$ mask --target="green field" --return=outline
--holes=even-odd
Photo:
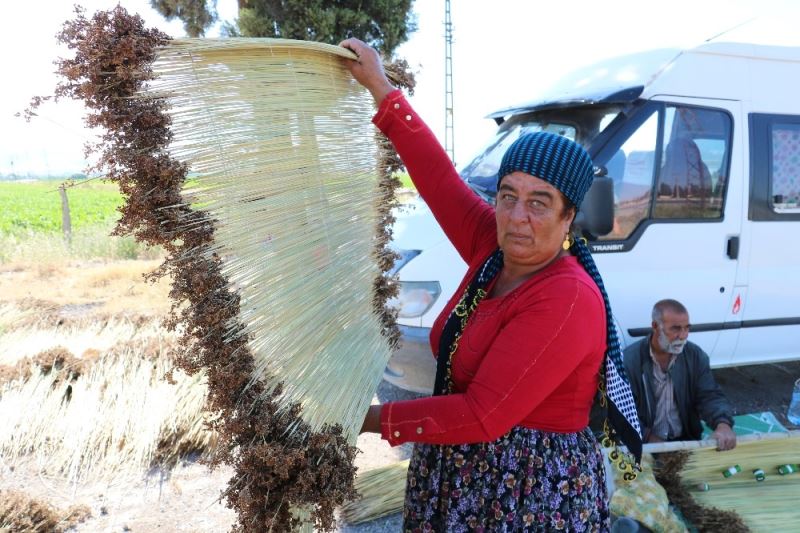
[[[0,182],[0,234],[19,236],[41,232],[50,233],[61,232],[62,228],[61,198],[58,189],[59,181],[37,181],[29,183],[9,182]],[[116,185],[93,180],[67,189],[72,227],[73,233],[90,227],[101,226],[111,229],[119,216],[116,208],[124,203]]]
[[[115,184],[94,180],[80,183],[67,189],[72,232],[69,240],[65,239],[62,232],[61,198],[58,189],[61,182],[57,180],[43,180],[27,183],[0,181],[0,264],[15,262],[39,263],[77,259],[151,259],[161,256],[161,248],[151,248],[135,241],[133,237],[111,237],[111,233],[119,216],[117,209],[124,202]]]
[[[163,252],[159,249],[152,249],[134,241],[132,237],[109,237],[119,217],[117,208],[123,204],[123,199],[115,184],[95,179],[67,188],[72,232],[70,241],[66,241],[62,234],[61,198],[59,192],[60,180],[44,180],[29,182],[0,181],[0,264],[17,261],[39,262],[60,259],[70,259],[119,258],[123,259],[154,258]],[[404,188],[415,189],[407,174],[400,172],[399,177]]]
[[[400,180],[403,188],[409,189],[416,190],[416,188],[407,172],[397,173],[397,176]]]

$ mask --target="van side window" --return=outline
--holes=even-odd
[[[771,179],[770,188],[770,207],[777,213],[795,213],[800,212],[800,124],[774,123],[771,128],[771,140],[770,175]]]
[[[604,150],[603,162],[607,174],[614,182],[615,207],[613,231],[597,238],[601,241],[636,238],[635,233],[648,222],[695,220],[713,221],[722,219],[729,172],[732,137],[732,119],[727,112],[713,109],[654,102],[643,108],[644,118],[635,118],[637,124],[629,135],[618,140],[619,145],[609,144]],[[796,134],[800,143],[800,128]]]
[[[718,219],[722,217],[724,196],[727,177],[730,131],[730,119],[726,113],[705,109],[689,107],[667,106],[664,115],[664,134],[662,156],[656,184],[653,219]]]
[[[800,115],[786,115],[751,113],[749,117],[750,165],[750,194],[748,212],[748,220],[759,221],[800,220]]]
[[[613,179],[615,199],[615,218],[612,232],[602,237],[601,240],[626,239],[641,222],[649,216],[651,204],[651,196],[658,129],[658,113],[653,113],[628,138],[607,163],[607,175]]]

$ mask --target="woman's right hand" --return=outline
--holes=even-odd
[[[370,92],[378,105],[387,94],[395,89],[386,76],[382,66],[382,62],[376,50],[360,40],[355,38],[350,38],[340,43],[341,46],[350,50],[356,54],[357,60],[346,60],[346,65],[356,80],[367,89],[370,91]]]
[[[359,433],[381,433],[380,420],[381,405],[371,405],[368,410]]]

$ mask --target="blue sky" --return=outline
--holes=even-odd
[[[798,20],[797,2],[790,0],[673,0],[669,2],[640,0],[563,0],[559,2],[492,0],[490,10],[485,2],[470,0],[452,0],[456,162],[465,163],[493,133],[494,122],[483,118],[487,113],[509,104],[530,99],[569,72],[606,58],[654,48],[691,46],[750,19],[772,14],[785,20]],[[92,135],[82,127],[80,105],[68,101],[42,106],[39,117],[30,125],[12,115],[24,108],[32,95],[48,94],[56,82],[52,61],[67,52],[56,45],[55,35],[63,21],[71,18],[71,0],[45,0],[41,2],[9,2],[4,5],[0,29],[0,71],[5,79],[0,100],[0,172],[59,174],[78,171],[83,167],[82,146]],[[398,51],[417,71],[417,91],[412,103],[442,139],[444,131],[444,0],[416,0],[414,7],[419,29]],[[156,26],[175,37],[183,36],[181,22],[167,23],[149,7],[149,0],[120,0],[124,7],[143,16],[149,25]],[[218,10],[222,19],[233,19],[236,14],[236,0],[218,0]],[[117,1],[87,0],[81,2],[89,13],[115,6]],[[216,28],[207,34],[215,37]]]

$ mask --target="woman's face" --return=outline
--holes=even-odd
[[[572,220],[572,214],[569,210],[567,216],[563,216],[565,204],[560,192],[544,180],[522,172],[516,171],[502,178],[498,191],[496,203],[496,215],[498,238],[498,243],[504,254],[504,259],[507,264],[530,266],[542,266],[554,258],[559,252]]]

